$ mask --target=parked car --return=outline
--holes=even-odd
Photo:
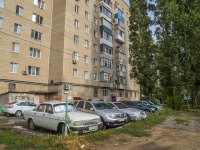
[[[47,101],[49,102],[44,102],[38,105],[36,109],[31,111],[25,111],[24,114],[24,118],[28,123],[30,129],[36,129],[36,126],[41,127],[52,130],[58,132],[62,132],[65,126],[66,102],[51,101]],[[80,134],[95,131],[102,128],[102,123],[100,117],[96,115],[92,114],[85,113],[80,111],[72,104],[68,104],[68,108],[67,112],[69,119],[69,129],[76,133]]]
[[[85,112],[99,115],[101,117],[103,124],[103,129],[105,129],[107,127],[113,127],[123,125],[126,123],[127,117],[126,113],[125,113],[121,111],[112,109],[109,105],[104,102],[100,100],[77,100],[73,103],[82,111]]]
[[[24,112],[24,111],[29,110],[33,110],[36,106],[36,104],[30,101],[17,101],[19,102],[14,102],[7,104],[5,104],[3,112],[4,111],[7,115],[8,116],[13,115],[18,116],[22,116]]]
[[[142,110],[137,109],[133,108],[130,108],[124,104],[120,102],[107,102],[107,104],[111,106],[113,108],[121,111],[127,114],[127,122],[129,122],[135,120],[145,119],[147,117],[146,113]]]
[[[147,113],[152,112],[156,112],[157,110],[157,108],[155,107],[153,107],[149,105],[145,105],[143,102],[139,101],[127,101],[125,102],[124,103],[124,104],[131,108],[134,108],[143,110]]]
[[[189,98],[187,99],[183,99],[182,102],[184,104],[192,104],[192,100]]]
[[[158,110],[163,109],[163,106],[157,105],[150,101],[142,101],[144,104],[152,106],[157,108]]]

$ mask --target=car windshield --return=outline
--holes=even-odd
[[[128,108],[127,106],[121,103],[114,103],[119,109],[123,109]]]
[[[153,102],[149,101],[147,102],[151,105],[155,105]]]
[[[145,101],[143,101],[143,105],[149,105],[149,103]]]
[[[106,109],[112,109],[108,104],[104,103],[99,103],[93,102],[93,104],[97,110]]]
[[[66,104],[62,103],[64,104],[58,104],[54,105],[55,114],[56,113],[61,113],[66,111]],[[77,108],[73,105],[69,104],[68,107],[68,111],[77,111]]]

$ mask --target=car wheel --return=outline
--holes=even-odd
[[[22,111],[18,110],[17,112],[16,110],[15,116],[20,117],[18,116],[22,116]]]
[[[35,124],[31,118],[28,123],[29,124],[29,128],[32,130],[35,130],[36,128]]]
[[[146,115],[147,114],[151,112],[149,110],[145,110]]]
[[[127,113],[127,123],[130,123],[131,121],[131,119],[129,115]]]
[[[102,125],[101,130],[105,130],[106,128],[106,126],[103,119],[101,117]]]
[[[58,126],[58,131],[60,134],[64,134],[65,132],[65,124],[64,123],[60,123]]]

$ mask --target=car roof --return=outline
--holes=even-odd
[[[50,101],[46,101],[39,104],[62,104],[67,102],[61,101],[63,102],[59,101],[54,101],[48,100]]]

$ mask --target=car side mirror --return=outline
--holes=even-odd
[[[94,111],[94,108],[90,108],[91,111]]]

